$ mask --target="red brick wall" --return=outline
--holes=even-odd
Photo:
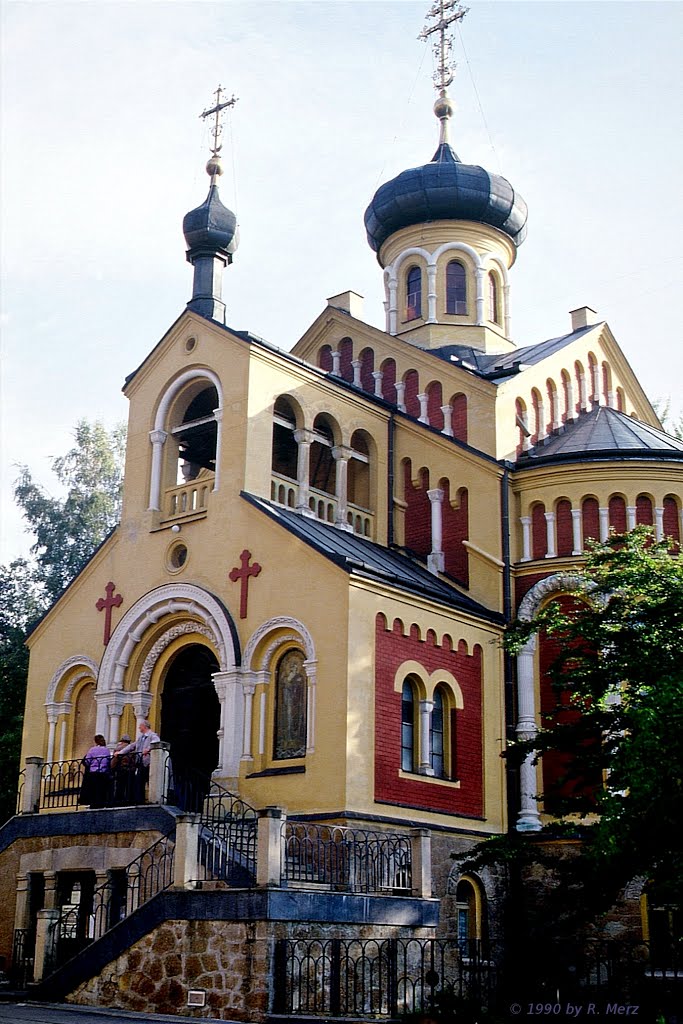
[[[556,514],[557,551],[559,556],[568,556],[572,554],[573,548],[573,538],[571,508],[571,504],[568,500],[564,499],[557,503]]]
[[[452,427],[455,438],[466,443],[468,438],[467,425],[467,397],[463,394],[456,394],[452,400]]]
[[[620,496],[615,495],[610,498],[608,506],[609,510],[609,525],[618,533],[625,533],[627,528],[626,507],[624,499]]]
[[[664,498],[663,507],[664,511],[663,518],[664,537],[670,537],[680,543],[680,521],[677,503],[673,497],[668,496]]]
[[[411,369],[404,374],[405,390],[405,395],[404,399],[407,413],[417,419],[420,415],[420,404],[417,397],[419,390],[419,377],[416,370]]]
[[[599,540],[599,508],[598,501],[594,498],[590,497],[585,499],[582,504],[582,517],[583,535],[584,543],[589,539]]]
[[[366,391],[374,394],[374,379],[372,375],[374,368],[374,353],[371,348],[367,348],[362,351],[360,358],[361,362],[360,372],[361,382],[361,387]]]
[[[447,485],[444,489],[443,516],[443,546],[445,557],[445,571],[451,575],[465,586],[469,586],[468,552],[463,543],[468,537],[468,489],[462,489],[459,496],[459,508],[453,508],[450,503],[450,495]]]
[[[444,424],[444,420],[443,413],[441,408],[443,403],[441,382],[435,381],[429,384],[427,388],[428,402],[428,420],[430,425],[442,431]]]
[[[544,558],[547,552],[547,525],[545,517],[545,505],[538,503],[533,506],[531,518],[532,542],[532,558],[535,560]]]
[[[431,505],[427,493],[427,481],[423,478],[421,482],[422,487],[414,487],[411,478],[412,469],[408,459],[404,464],[404,499],[407,505],[405,512],[405,546],[416,553],[425,557],[431,552]]]
[[[645,495],[639,495],[636,500],[636,523],[639,525],[653,525],[653,512],[651,499]]]
[[[419,638],[419,631],[413,624],[404,635],[403,625],[398,619],[390,629],[383,615],[378,614],[376,621],[375,773],[375,800],[453,814],[481,817],[483,813],[482,673],[482,651],[477,644],[470,654],[463,640],[454,648],[450,637],[444,637],[440,646],[431,630],[424,641]],[[464,708],[457,711],[457,763],[460,785],[459,790],[448,784],[441,785],[436,781],[425,782],[418,776],[403,779],[399,775],[401,760],[401,691],[394,691],[394,681],[399,667],[407,660],[415,661],[424,667],[426,677],[441,667],[452,674],[462,690]]]
[[[388,401],[394,404],[397,402],[397,397],[395,385],[396,377],[396,365],[394,359],[388,359],[383,362],[381,368],[383,373],[382,388],[383,397]]]
[[[331,372],[333,364],[331,350],[331,345],[323,345],[319,352],[319,359],[318,364],[320,368],[327,372]]]
[[[348,382],[353,382],[353,369],[352,365],[353,355],[353,343],[351,338],[345,338],[340,341],[338,348],[340,352],[340,374],[341,378]]]
[[[526,594],[536,583],[552,574],[547,572],[545,573],[537,573],[530,575],[525,575],[520,577],[515,580],[515,604],[517,608]]]

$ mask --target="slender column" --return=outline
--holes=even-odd
[[[48,731],[47,760],[48,763],[53,762],[54,758],[56,727],[59,715],[59,711],[57,705],[49,704],[47,707]]]
[[[427,268],[428,296],[428,318],[427,322],[432,323],[437,323],[437,299],[436,286],[437,268],[435,264],[429,264]]]
[[[582,513],[580,509],[571,509],[572,523],[573,545],[572,555],[579,555],[583,553],[582,530]]]
[[[298,490],[296,510],[305,515],[314,516],[309,507],[309,475],[310,449],[313,439],[312,431],[304,429],[294,430],[294,436],[298,446],[297,477]]]
[[[264,689],[260,695],[260,707],[259,730],[259,754],[264,755],[265,751],[266,729],[267,699],[267,695]]]
[[[607,405],[611,408],[617,408],[617,404],[616,393],[613,391],[608,391],[607,396]]]
[[[609,530],[610,526],[609,521],[609,507],[599,507],[599,533],[601,542],[606,542],[609,536]]]
[[[475,302],[476,308],[476,324],[481,326],[484,322],[484,285],[485,273],[483,267],[476,267],[475,278],[476,298]]]
[[[420,415],[418,419],[419,422],[427,424],[429,423],[428,410],[428,396],[425,392],[417,395],[420,407]]]
[[[535,699],[535,676],[534,669],[537,638],[532,636],[517,656],[517,675],[518,719],[516,727],[516,736],[520,741],[533,739],[537,733]],[[533,754],[529,754],[520,767],[520,808],[516,829],[520,831],[539,831],[541,826],[536,796],[537,788],[536,767],[533,763]]]
[[[236,668],[225,672],[218,672],[211,675],[221,706],[221,719],[223,732],[222,741],[222,750],[220,759],[221,773],[225,778],[237,778],[239,774],[239,765],[243,750],[245,699],[243,692],[243,677],[241,669]]]
[[[602,405],[600,379],[600,369],[598,364],[591,367],[592,391],[593,392],[591,398],[594,406],[598,406]]]
[[[66,747],[67,727],[67,723],[64,717],[62,719],[60,729],[59,752],[59,760],[64,762],[65,758]]]
[[[166,432],[162,430],[153,430],[149,432],[149,437],[152,444],[152,463],[150,481],[149,511],[160,511],[160,494],[163,453],[163,447],[168,436]]]
[[[197,880],[198,868],[199,836],[200,813],[182,814],[176,818],[175,829],[174,886],[181,889],[194,888],[193,883]]]
[[[43,763],[43,759],[39,757],[27,757],[25,761],[24,780],[21,800],[20,813],[24,814],[31,813],[35,813],[39,810],[41,787],[41,779]]]
[[[557,391],[554,391],[552,395],[552,406],[551,410],[552,418],[552,427],[553,431],[559,430],[562,424],[560,410],[559,395]]]
[[[506,337],[510,338],[510,327],[511,323],[510,312],[510,287],[509,283],[504,283],[503,288],[504,316],[504,328]]]
[[[626,510],[627,516],[627,530],[630,531],[634,529],[636,525],[636,520],[637,508],[634,506],[627,506]]]
[[[522,526],[523,536],[523,552],[520,561],[525,562],[531,560],[531,528],[532,520],[530,516],[520,516],[520,522]]]
[[[348,532],[353,532],[353,526],[347,522],[348,498],[348,466],[349,460],[352,455],[352,449],[345,446],[334,446],[331,451],[336,463],[336,494],[337,506],[335,526]]]
[[[109,744],[114,745],[117,743],[120,733],[120,724],[123,711],[123,705],[117,701],[115,704],[109,706],[108,712],[109,714],[109,727],[108,740]]]
[[[383,397],[382,383],[384,374],[382,370],[377,370],[372,372],[372,376],[374,380],[374,394],[378,397]]]
[[[573,421],[576,415],[575,408],[575,403],[574,388],[571,380],[566,383],[567,407],[567,421]]]
[[[581,411],[587,411],[588,407],[588,401],[586,381],[586,377],[585,372],[579,372],[579,393],[580,407]]]
[[[306,749],[308,755],[315,752],[316,705],[317,677],[317,660],[308,659],[304,661],[304,668],[306,672],[307,682],[307,734]]]
[[[357,359],[352,361],[353,375],[353,384],[357,387],[361,388],[361,361]]]
[[[541,399],[538,404],[538,420],[539,424],[538,443],[547,438],[545,405],[544,401]]]
[[[441,406],[441,409],[444,419],[443,433],[448,436],[454,437],[452,425],[452,406],[449,404]]]
[[[255,690],[255,683],[243,683],[244,707],[244,723],[241,761],[252,761],[253,757],[251,748],[253,701]]]
[[[655,507],[654,511],[655,523],[655,536],[657,541],[660,541],[664,539],[664,507]]]
[[[219,407],[214,411],[214,415],[217,425],[217,435],[214,474],[214,482],[212,490],[214,492],[219,490],[222,445],[222,431],[223,409]]]
[[[280,807],[268,806],[258,811],[257,834],[257,853],[256,880],[258,886],[280,886],[282,879],[282,867],[284,843],[283,834],[286,818],[285,812]]]
[[[406,412],[405,397],[405,381],[396,381],[395,385],[397,397],[397,405],[400,411]]]
[[[429,700],[420,700],[419,705],[420,751],[420,760],[418,768],[418,773],[426,775],[433,775],[433,769],[431,763],[431,753],[430,734],[431,716],[433,708],[433,701]]]
[[[431,849],[431,837],[429,829],[425,828],[410,829],[412,872],[412,894],[416,899],[432,899],[432,872]]]
[[[552,558],[557,557],[556,534],[556,514],[553,512],[545,512],[547,540],[547,549],[546,558]]]
[[[398,311],[397,300],[398,282],[396,278],[390,278],[388,285],[389,302],[387,331],[390,335],[395,336],[397,333],[397,317]]]
[[[332,373],[337,376],[341,376],[341,354],[339,350],[332,350]]]
[[[431,572],[436,573],[444,571],[445,564],[443,548],[443,532],[442,523],[444,491],[440,488],[427,490],[431,505],[431,539],[432,549],[428,559],[428,567]]]

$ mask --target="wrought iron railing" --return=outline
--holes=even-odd
[[[284,876],[287,881],[322,885],[356,892],[410,894],[412,890],[412,844],[409,836],[389,832],[373,831],[323,824],[317,824],[289,819],[283,824],[284,862]]]
[[[198,882],[219,881],[232,886],[248,887],[256,883],[257,812],[253,807],[209,777],[189,767],[173,768],[173,762],[168,760],[166,768],[165,791],[167,801],[187,811],[200,814],[200,820],[197,877],[193,880]]]
[[[35,928],[23,928],[14,930],[11,966],[9,976],[11,985],[18,989],[25,989],[33,979],[35,940],[36,935]]]
[[[55,949],[56,958],[53,967],[58,967],[82,949],[97,939],[156,895],[171,886],[174,880],[174,863],[175,845],[169,834],[160,838],[124,868],[110,871],[108,879],[95,889],[91,900],[83,893],[78,903],[63,906],[55,926],[57,930]]]
[[[466,999],[476,1002],[480,1010],[493,1005],[497,986],[496,968],[482,956],[463,958],[457,942],[450,940],[397,938],[359,940],[334,938],[325,940],[307,939],[281,939],[277,941],[275,953],[275,1013],[321,1016],[367,1016],[393,1018],[407,1014],[439,1011],[446,1020],[455,1018],[458,1002]]]
[[[17,789],[16,812],[18,815],[22,810],[22,806],[23,792],[25,780],[25,769],[22,769],[19,773]]]
[[[106,758],[92,760],[93,771],[87,771],[83,759],[75,759],[44,763],[41,768],[41,783],[38,809],[70,808],[80,806],[101,807],[124,806],[144,803],[146,774],[142,756],[132,751],[119,760]]]

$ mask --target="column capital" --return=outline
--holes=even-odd
[[[149,437],[152,444],[159,445],[163,445],[167,439],[168,435],[166,431],[160,429],[156,429],[149,432]]]
[[[316,439],[316,435],[314,431],[308,428],[298,428],[293,432],[295,440],[300,444],[311,444]]]
[[[444,496],[444,489],[439,488],[428,489],[427,494],[429,498],[432,503],[439,502],[443,502]]]
[[[343,445],[335,445],[331,450],[334,459],[338,461],[342,460],[347,461],[354,455],[354,451],[351,447]]]

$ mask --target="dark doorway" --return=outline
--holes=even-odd
[[[219,744],[217,733],[220,726],[220,705],[211,676],[220,669],[216,659],[208,648],[198,644],[191,644],[181,649],[171,662],[165,679],[161,702],[161,738],[170,744],[170,753],[176,802],[186,810],[199,810],[209,787],[211,774],[218,764]]]

